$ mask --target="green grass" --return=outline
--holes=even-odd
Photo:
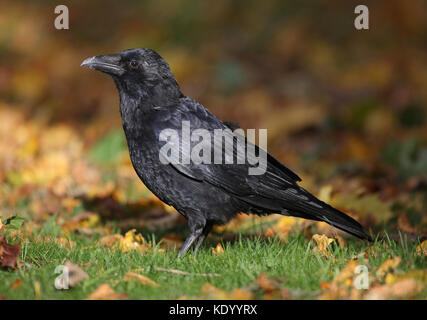
[[[127,293],[130,299],[176,299],[183,295],[190,297],[201,297],[201,288],[207,281],[221,289],[227,291],[237,288],[250,288],[258,276],[263,272],[274,278],[291,293],[293,298],[306,299],[316,298],[320,293],[320,282],[332,280],[352,257],[362,252],[371,244],[350,238],[346,248],[333,247],[334,261],[312,252],[314,244],[297,234],[291,234],[288,240],[285,244],[274,238],[240,235],[233,241],[224,243],[225,254],[217,255],[211,254],[211,248],[216,245],[216,241],[208,240],[197,255],[187,254],[183,259],[176,259],[176,251],[171,249],[163,253],[155,251],[145,254],[134,251],[127,253],[104,247],[87,248],[95,243],[98,238],[72,234],[70,238],[77,245],[68,250],[52,242],[38,243],[23,240],[21,245],[20,266],[16,271],[9,269],[0,269],[0,294],[9,299],[36,299],[35,282],[40,281],[40,299],[84,299],[103,283],[108,283],[117,293]],[[398,256],[403,259],[399,267],[399,272],[407,272],[413,269],[427,269],[426,259],[415,254],[416,243],[412,243],[383,240],[374,244],[377,249],[378,255],[368,257],[368,270],[374,270],[386,260]],[[62,264],[67,260],[77,264],[89,274],[89,279],[68,290],[56,290],[54,286],[55,279],[58,275],[53,272],[57,266]],[[138,268],[145,268],[141,273],[158,283],[159,287],[145,286],[136,281],[125,282],[121,280],[127,272]],[[191,273],[219,273],[220,277],[185,276],[155,270],[155,267],[177,269]],[[47,234],[58,232],[50,221],[40,232]],[[22,285],[17,289],[12,288],[12,283],[18,279],[22,279]],[[142,233],[146,239],[153,239],[154,234]],[[360,258],[361,265],[366,263]],[[420,296],[426,296],[425,290]]]

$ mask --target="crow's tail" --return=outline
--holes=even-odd
[[[349,216],[318,199],[302,188],[298,191],[309,199],[304,201],[299,201],[296,205],[296,215],[308,219],[323,221],[337,228],[355,236],[361,239],[372,241],[372,237],[367,233],[359,223]],[[290,215],[294,215],[292,211]]]

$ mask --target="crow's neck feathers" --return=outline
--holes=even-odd
[[[146,125],[144,119],[146,114],[159,106],[164,107],[172,106],[177,104],[180,98],[184,97],[175,78],[173,76],[162,80],[163,81],[147,80],[138,83],[134,83],[118,79],[114,79],[120,96],[120,109],[124,130],[130,132],[130,131],[141,130],[144,125]]]

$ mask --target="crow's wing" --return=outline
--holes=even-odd
[[[160,158],[169,159],[171,165],[182,174],[190,178],[209,183],[225,190],[230,193],[251,203],[272,210],[283,210],[283,200],[297,199],[300,195],[297,191],[299,187],[295,183],[301,180],[296,174],[263,150],[245,139],[240,139],[216,117],[200,104],[189,98],[183,98],[178,105],[158,109],[155,116],[155,127],[157,138],[162,130],[173,129],[179,136],[179,141],[168,140],[169,145],[180,150],[178,158],[170,153],[166,154],[163,148],[160,148]],[[189,122],[191,134],[197,129],[207,129],[213,137],[214,129],[223,129],[224,135],[234,141],[232,148],[222,148],[224,140],[220,146],[217,140],[210,139],[212,159],[216,147],[222,149],[224,159],[234,159],[234,164],[196,163],[192,161],[185,163],[181,155],[190,155],[192,148],[200,142],[182,138],[182,128],[185,121]],[[238,152],[239,147],[247,147],[252,146],[258,153],[263,153],[267,160],[265,173],[260,175],[250,175],[248,169],[258,167],[257,158],[250,153],[246,155]],[[160,146],[164,144],[159,142]],[[279,203],[275,201],[280,199]]]

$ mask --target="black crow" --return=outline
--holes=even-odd
[[[220,141],[221,161],[186,161],[198,141],[184,139],[183,123],[187,124],[192,135],[197,130],[203,129],[214,136],[215,129],[225,131],[224,139],[230,137],[229,128],[236,129],[237,125],[224,123],[198,102],[188,97],[184,96],[166,61],[152,49],[129,49],[116,54],[94,56],[83,61],[82,66],[104,72],[113,78],[120,95],[120,112],[132,163],[137,174],[146,186],[162,201],[172,206],[187,219],[190,232],[177,256],[183,256],[195,241],[197,251],[214,224],[223,224],[240,212],[264,215],[275,213],[326,222],[359,238],[371,240],[360,224],[350,217],[318,199],[296,183],[302,180],[292,171],[258,146],[254,145],[240,135],[231,132],[232,146],[222,148],[222,140]],[[256,154],[265,156],[266,162],[260,173],[250,174],[250,169],[255,168],[254,159]],[[239,162],[242,158],[238,148],[242,146],[253,147],[256,152]],[[171,149],[165,153],[163,146],[168,143],[179,150],[179,156]],[[178,134],[178,141],[170,136],[162,140],[162,135],[166,132],[174,132]],[[217,152],[218,142],[212,143],[212,150]],[[212,160],[213,156],[204,149],[199,155],[205,153]]]

